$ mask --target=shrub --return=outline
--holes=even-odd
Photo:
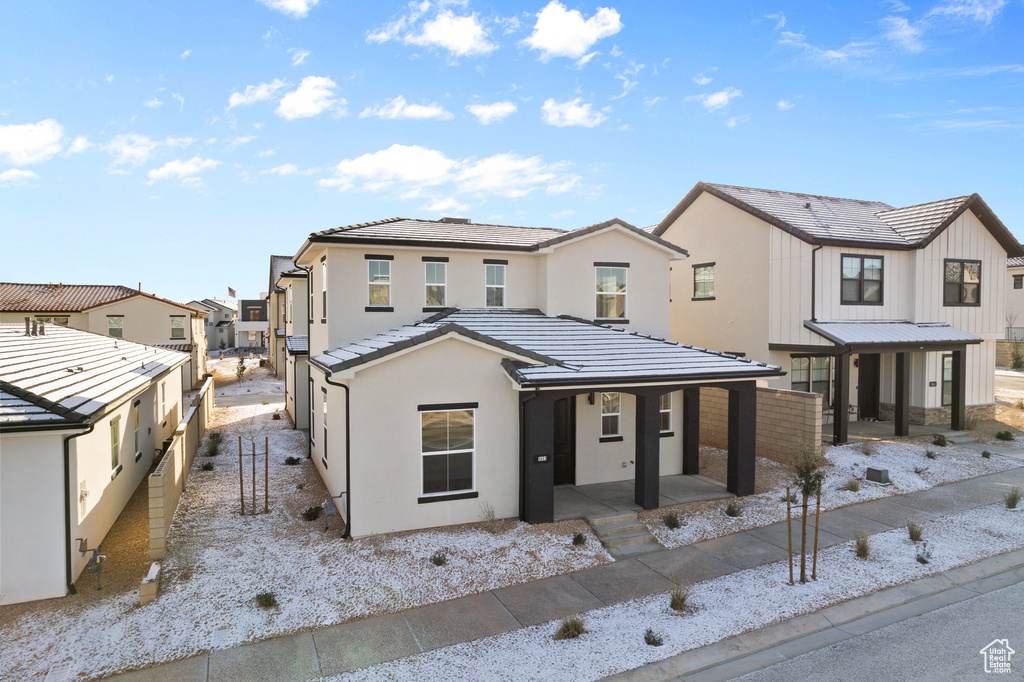
[[[916,560],[921,564],[926,564],[930,563],[931,555],[932,553],[928,546],[928,542],[924,542],[916,551]]]
[[[1024,348],[1019,340],[1015,340],[1011,342],[1010,351],[1010,369],[1020,369],[1024,368]]]
[[[586,536],[582,532],[578,532],[573,535],[572,540],[572,545],[577,547],[582,546],[586,543]]]
[[[271,608],[277,606],[276,598],[274,592],[261,592],[255,596],[257,605],[263,608]]]
[[[433,553],[430,557],[430,561],[436,566],[441,566],[446,565],[447,561],[447,554],[443,551],[440,550]]]
[[[293,456],[290,456],[285,459],[284,463],[287,465],[297,465],[301,463],[301,459]]]
[[[916,543],[922,540],[923,530],[919,524],[912,522],[908,522],[906,527],[908,532],[909,537],[912,542]]]
[[[558,629],[552,638],[556,640],[574,639],[587,632],[584,627],[582,620],[577,616],[570,616],[562,621]]]
[[[223,433],[218,431],[214,431],[209,434],[208,438],[210,445],[215,445],[219,447],[223,439]]]
[[[982,457],[987,459],[991,458],[991,452],[986,450],[983,450],[981,454]]]
[[[934,450],[928,449],[925,453],[926,458],[931,459],[933,460],[937,458],[937,454]]]
[[[781,502],[789,502],[794,505],[798,503],[798,499],[795,493],[790,492],[787,500],[787,496],[784,494],[781,498]]]
[[[307,521],[314,521],[318,519],[323,512],[323,508],[319,506],[311,506],[302,512],[303,518]]]
[[[1024,399],[1019,399],[1015,402],[1014,407],[1019,410],[1024,411]]]
[[[215,468],[212,462],[206,462],[201,465],[201,469],[204,471],[211,471]]]
[[[219,432],[212,432],[209,436],[205,456],[210,457],[214,457],[218,455],[220,446],[223,438],[223,434]]]
[[[921,475],[925,473],[930,469],[927,467],[922,467],[918,466],[920,467],[915,467],[914,470],[915,474],[920,475]]]
[[[677,529],[681,526],[678,515],[675,513],[668,513],[661,517],[666,527],[670,529]]]
[[[238,358],[236,369],[236,373],[237,381],[241,382],[243,379],[245,371],[245,362],[244,357],[240,355]]]
[[[645,633],[644,638],[645,643],[651,646],[662,646],[663,642],[662,638],[657,634],[650,628],[648,628]]]
[[[852,476],[842,487],[842,489],[851,492],[860,492],[860,484],[858,479]]]
[[[219,348],[222,352],[226,347],[226,343],[224,339],[221,339],[219,343]]]
[[[689,602],[690,594],[688,589],[684,587],[681,587],[674,590],[670,595],[670,608],[678,612],[685,612],[691,605]]]
[[[861,533],[856,536],[856,555],[858,558],[865,559],[869,556],[870,549],[868,535]]]
[[[275,412],[275,413],[272,414],[272,420],[280,420],[281,418],[280,414]]]
[[[1010,441],[1014,440],[1013,434],[1009,431],[1001,431],[996,433],[996,438],[1000,440],[1006,441]]]
[[[481,517],[481,524],[484,530],[493,535],[498,534],[501,530],[501,524],[492,505],[486,501],[481,501],[479,506]]]
[[[860,445],[860,449],[862,453],[866,456],[873,456],[876,452],[876,447],[874,441],[863,441]]]
[[[949,445],[945,435],[941,434],[936,434],[932,443],[934,445],[943,447]]]
[[[1016,509],[1021,499],[1021,490],[1020,486],[1015,486],[1003,494],[1003,500],[1007,509]]]
[[[732,499],[725,508],[725,514],[730,517],[739,517],[742,513],[743,509],[741,505],[736,501]]]
[[[973,431],[977,429],[978,423],[978,418],[975,416],[969,416],[965,418],[965,430],[969,431]]]

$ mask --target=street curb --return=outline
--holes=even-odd
[[[1018,549],[940,572],[931,576],[888,588],[738,635],[631,670],[603,678],[615,682],[648,682],[654,680],[670,680],[707,671],[809,636],[815,636],[821,642],[807,651],[813,650],[853,636],[841,627],[870,616],[881,614],[936,595],[956,590],[963,593],[951,603],[983,594],[963,587],[972,583],[1001,575],[1024,567],[1024,549]],[[993,590],[1006,585],[996,585]]]

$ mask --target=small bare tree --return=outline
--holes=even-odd
[[[1015,326],[1018,316],[1015,311],[1007,310],[1005,316],[1006,332],[1007,338],[1010,342],[1010,353],[1009,364],[1012,369],[1019,369],[1024,368],[1024,349],[1016,331]]]
[[[237,381],[240,382],[243,380],[245,371],[245,361],[244,356],[239,355],[236,368],[236,373]]]
[[[825,474],[822,468],[826,463],[820,449],[810,444],[805,443],[798,446],[790,455],[790,460],[794,477],[793,482],[801,494],[803,512],[801,522],[801,539],[800,582],[807,583],[806,566],[806,543],[807,523],[810,499],[820,493]]]

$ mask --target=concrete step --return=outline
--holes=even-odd
[[[619,548],[630,545],[643,544],[651,542],[657,544],[653,536],[645,529],[643,531],[613,536],[601,540],[606,549],[612,549]]]
[[[594,529],[598,526],[604,526],[632,521],[638,521],[635,512],[627,510],[623,512],[609,512],[609,513],[585,517],[585,519]]]
[[[960,431],[946,431],[944,432],[940,432],[936,435],[943,435],[948,442],[955,444],[962,444],[978,442],[978,438],[966,432]]]
[[[632,510],[625,512],[616,512],[590,517],[586,519],[603,545],[616,560],[663,549]]]
[[[597,537],[601,539],[634,532],[647,532],[646,527],[638,520],[634,519],[633,521],[607,525],[592,526]]]
[[[664,550],[665,549],[652,538],[651,542],[647,543],[623,546],[623,547],[608,550],[610,555],[617,560],[621,560],[652,553],[653,552]]]

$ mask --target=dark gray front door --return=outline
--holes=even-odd
[[[880,360],[880,354],[860,354],[858,364],[858,406],[860,418],[868,418],[877,419],[879,415]]]

